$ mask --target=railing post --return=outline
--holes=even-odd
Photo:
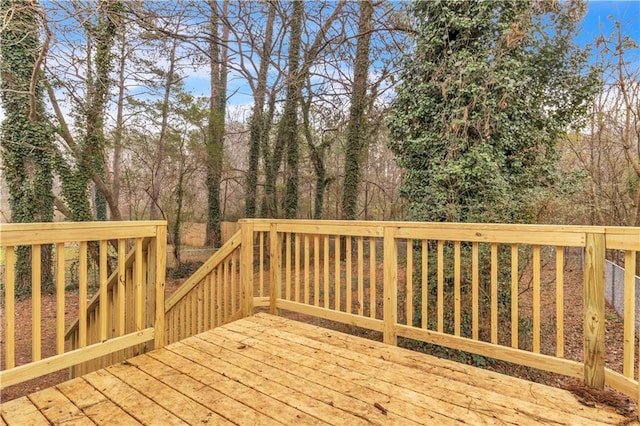
[[[155,241],[153,241],[155,255],[153,259],[155,266],[155,316],[154,327],[155,331],[154,346],[157,349],[163,347],[165,343],[165,284],[167,247],[166,242],[167,229],[165,224],[157,226]]]
[[[277,232],[277,224],[273,221],[270,225],[270,233],[269,237],[270,243],[270,313],[274,315],[278,314],[276,307],[276,303],[281,295],[281,275],[282,257],[281,242]]]
[[[253,289],[254,285],[253,278],[253,259],[254,255],[253,250],[253,245],[254,225],[244,220],[240,220],[241,232],[241,243],[240,250],[241,272],[241,305],[242,317],[247,317],[253,315],[253,297],[254,293]]]
[[[384,253],[383,264],[384,273],[383,294],[383,308],[384,318],[383,339],[384,343],[392,345],[397,345],[397,336],[395,328],[397,321],[397,244],[395,240],[395,228],[388,226],[384,226],[384,232],[383,249]]]
[[[605,335],[605,239],[604,234],[587,233],[586,238],[584,270],[584,379],[586,385],[593,388],[603,389],[605,380],[604,367]]]

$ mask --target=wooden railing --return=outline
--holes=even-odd
[[[166,258],[166,222],[147,221],[142,222],[39,223],[35,224],[4,224],[0,226],[0,244],[4,257],[1,286],[3,291],[4,363],[0,381],[2,388],[72,366],[76,373],[86,372],[121,360],[147,349],[147,345],[159,347],[164,343],[164,297]],[[49,277],[53,280],[50,284],[55,294],[55,342],[44,342],[55,349],[55,353],[44,353],[42,346],[42,282]],[[16,302],[22,295],[16,295],[16,283],[24,281],[25,274],[30,277],[31,324],[16,324]],[[31,327],[31,362],[16,364],[16,327]],[[65,333],[66,288],[77,286],[77,299],[78,316]],[[23,250],[31,262],[24,270],[17,266],[17,252]],[[53,261],[43,270],[42,259],[49,258]]]
[[[242,313],[240,303],[241,273],[240,255],[241,233],[238,232],[212,256],[168,298],[165,305],[166,327],[165,337],[167,345],[239,318]]]
[[[583,379],[589,386],[601,388],[606,384],[637,400],[639,392],[637,372],[634,367],[636,339],[634,328],[636,317],[634,278],[637,253],[640,249],[640,228],[619,228],[562,226],[371,222],[248,220],[242,222],[243,241],[252,241],[251,254],[240,254],[254,260],[252,273],[245,273],[243,284],[246,292],[253,292],[253,306],[269,306],[271,312],[286,310],[357,326],[380,332],[385,342],[396,345],[399,337]],[[626,283],[625,290],[624,340],[621,348],[605,348],[605,324],[604,271],[605,251],[624,250]],[[584,342],[582,356],[565,357],[567,334],[576,332],[565,327],[565,306],[577,303],[583,306],[580,336],[572,335],[572,342]],[[623,353],[622,368],[618,371],[605,364],[605,349]],[[580,294],[564,294],[568,281],[579,280]]]
[[[638,253],[640,249],[640,228],[631,228],[609,227],[605,229],[605,250],[622,252],[624,256],[624,291],[623,346],[622,350],[623,358],[623,365],[621,373],[605,367],[605,383],[631,397],[640,403],[640,388],[638,376],[640,372],[640,361],[638,365],[638,370],[635,370],[635,361],[638,356],[635,350],[639,336],[635,336],[635,327],[638,320],[638,311],[640,307],[636,305],[637,296],[635,286],[635,279]],[[600,293],[604,291],[604,283],[598,283],[598,301],[600,302]],[[588,318],[590,311],[586,311],[584,315]],[[597,270],[597,278],[603,273]],[[596,266],[600,267],[599,260]]]
[[[588,385],[601,388],[605,383],[635,399],[639,396],[635,329],[636,315],[634,277],[637,253],[640,249],[640,228],[617,228],[566,226],[276,220],[240,220],[241,229],[164,303],[165,224],[154,222],[83,224],[3,225],[1,247],[5,250],[6,264],[2,284],[5,292],[6,368],[1,374],[2,387],[75,364],[81,373],[147,350],[144,344],[152,340],[157,348],[252,313],[255,307],[268,307],[273,314],[283,309],[377,331],[385,342],[394,345],[402,338],[583,379]],[[15,367],[14,319],[15,246],[31,244],[33,281],[40,282],[39,256],[42,244],[55,244],[57,311],[57,355],[40,360],[40,294],[34,285],[32,330],[33,362]],[[624,252],[625,286],[624,342],[617,348],[605,347],[604,256],[610,251]],[[69,273],[65,266],[65,250],[71,242],[79,251],[79,318],[66,332],[74,346],[64,347],[64,289]],[[99,285],[93,300],[88,300],[87,263],[93,255],[99,268]],[[566,327],[565,305],[582,304],[581,331]],[[605,363],[606,349],[624,354],[619,370]],[[568,342],[583,342],[582,356],[567,357],[565,349]],[[566,293],[564,288],[577,283],[580,292]],[[108,277],[109,260],[117,263]]]

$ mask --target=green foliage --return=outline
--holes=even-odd
[[[405,58],[402,79],[389,121],[393,141],[390,145],[405,173],[401,193],[408,201],[409,215],[416,220],[478,222],[498,221],[530,222],[534,217],[530,198],[541,188],[555,184],[556,143],[560,135],[583,115],[596,87],[595,73],[588,69],[586,52],[577,48],[573,41],[577,23],[584,13],[584,5],[579,1],[530,3],[519,1],[493,2],[417,1],[413,6],[417,35],[415,52]]]
[[[9,191],[9,201],[12,212],[11,221],[21,223],[52,221],[53,216],[52,170],[53,162],[53,131],[44,112],[43,91],[39,72],[34,72],[42,48],[39,39],[40,27],[36,3],[30,1],[2,0],[0,4],[0,13],[10,19],[0,35],[0,45],[2,49],[0,55],[0,95],[5,113],[5,117],[0,128],[2,163]],[[20,296],[31,292],[31,255],[29,247],[19,247],[17,251],[16,280],[16,291]],[[46,291],[51,285],[51,248],[44,245],[42,253],[42,286]]]
[[[104,180],[105,169],[104,160],[107,143],[104,134],[104,116],[113,83],[110,74],[112,70],[114,57],[112,51],[119,23],[119,15],[123,9],[122,2],[113,0],[99,3],[97,20],[88,19],[83,23],[88,40],[95,44],[95,53],[89,63],[94,66],[87,70],[85,102],[75,106],[77,122],[77,143],[70,144],[73,152],[70,158],[59,153],[55,159],[55,169],[61,180],[61,194],[69,208],[70,215],[68,219],[75,221],[89,221],[94,218],[90,203],[89,191],[91,180],[96,176]],[[96,217],[99,220],[107,220],[107,205],[105,196],[96,189],[95,197]]]
[[[192,275],[202,266],[203,262],[198,262],[189,261],[185,262],[181,262],[177,267],[169,268],[168,272],[168,276],[174,279],[188,278]]]

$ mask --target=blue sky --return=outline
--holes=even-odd
[[[583,28],[578,38],[579,43],[583,45],[588,43],[592,43],[598,36],[601,32],[606,37],[614,31],[614,21],[620,21],[624,33],[640,44],[640,0],[606,1],[597,0],[599,1],[587,1],[588,12],[582,24]]]

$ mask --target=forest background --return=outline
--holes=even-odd
[[[640,3],[556,2],[491,2],[283,1],[185,1],[181,2],[1,0],[2,52],[1,57],[3,222],[167,219],[172,241],[180,241],[181,222],[206,223],[206,245],[220,246],[220,222],[247,217],[276,217],[327,219],[491,221],[640,226],[640,157],[638,23]],[[527,91],[543,68],[550,76],[534,91]],[[587,14],[589,8],[599,12],[599,23]],[[607,7],[616,13],[605,17]]]

